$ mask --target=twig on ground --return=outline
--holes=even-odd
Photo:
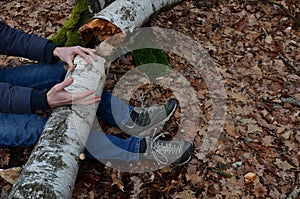
[[[226,178],[230,178],[233,176],[231,174],[227,173],[224,171],[218,168],[212,167],[208,167],[210,166],[206,167],[207,169],[213,172],[225,177]]]
[[[289,103],[300,108],[300,100],[298,100],[292,97],[281,97],[280,99],[276,99],[268,96],[263,96],[263,101],[266,102],[277,103],[275,104]]]
[[[300,187],[298,186],[296,186],[292,192],[285,198],[288,199],[294,199],[299,197],[300,193]]]
[[[109,73],[118,74],[122,74],[122,75],[126,73],[127,72],[129,71],[123,70],[109,70]]]
[[[286,64],[293,69],[296,73],[298,75],[300,74],[300,70],[298,66],[297,67],[296,63],[290,61],[280,52],[279,51],[279,56],[285,64]]]
[[[291,104],[300,108],[300,101],[291,97],[286,98],[282,97],[281,100],[282,102],[286,102]]]
[[[300,188],[299,184],[300,180],[300,174],[299,170],[297,171],[296,169],[295,173],[295,177],[294,184],[296,185],[293,190],[286,198],[286,199],[290,199],[299,198],[300,194]]]
[[[295,28],[297,31],[300,26],[300,18],[296,18],[286,7],[281,4],[277,2],[275,2],[271,0],[260,0],[258,1],[266,2],[270,4],[275,5],[281,8],[288,16],[290,18],[294,21],[295,24],[294,25]]]

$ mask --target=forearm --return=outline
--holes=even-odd
[[[50,41],[44,38],[37,36],[33,34],[28,34],[20,30],[14,29],[10,27],[4,23],[0,21],[0,41],[1,39],[0,48],[0,54],[10,55],[28,58],[30,59],[48,63],[54,63],[58,61],[57,57],[53,56],[53,51],[57,46]]]

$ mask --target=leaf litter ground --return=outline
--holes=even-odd
[[[280,7],[263,1],[204,1],[185,1],[172,9],[153,17],[150,22],[151,26],[167,28],[178,31],[195,39],[208,51],[224,80],[227,97],[226,105],[227,107],[225,124],[215,148],[204,157],[198,153],[203,137],[198,133],[194,140],[195,146],[195,155],[189,164],[181,167],[170,166],[154,172],[139,174],[116,171],[97,161],[84,160],[81,165],[74,192],[73,198],[285,198],[299,187],[299,167],[300,155],[299,151],[300,133],[300,79],[299,75],[300,61],[300,32],[296,30],[295,21]],[[13,27],[45,37],[55,34],[68,18],[72,7],[65,0],[41,1],[0,1],[1,18]],[[189,63],[178,55],[166,52],[171,67],[181,72],[197,92],[197,97],[201,102],[199,106],[201,110],[199,125],[203,131],[207,129],[211,108],[207,87],[204,80],[190,68]],[[171,91],[158,85],[144,85],[135,95],[130,103],[139,106],[143,103],[149,105],[162,102],[173,95]],[[128,55],[121,58],[113,64],[108,79],[106,88],[111,91],[123,72],[133,68],[132,57]],[[0,164],[4,166],[17,157],[23,160],[18,164],[24,164],[30,153],[30,149],[1,149],[0,154]],[[299,3],[295,0],[275,1],[284,6],[296,19],[300,18]],[[181,114],[180,108],[163,128],[172,136],[177,131]],[[0,66],[10,65],[15,66],[21,64],[25,61],[11,57],[0,56]],[[6,197],[11,185],[0,178],[0,198]],[[107,133],[122,134],[120,130],[101,122],[102,127]],[[189,128],[186,134],[198,132],[199,129]],[[246,178],[254,175],[253,179]]]

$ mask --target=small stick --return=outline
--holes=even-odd
[[[207,169],[213,172],[225,177],[226,178],[230,178],[233,176],[231,174],[227,173],[224,171],[220,169],[213,167],[207,167]]]
[[[285,98],[282,97],[281,100],[282,102],[286,102],[298,107],[300,107],[300,101],[291,97]]]
[[[287,199],[291,199],[298,198],[298,197],[300,194],[300,187],[298,186],[296,186],[292,192],[285,198]]]
[[[283,61],[283,62],[289,66],[295,71],[298,76],[300,72],[300,71],[298,66],[294,63],[289,61],[281,52],[279,52],[279,56]]]

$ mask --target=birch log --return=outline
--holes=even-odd
[[[94,14],[99,12],[115,0],[88,0],[90,9]]]
[[[43,132],[38,143],[34,149],[28,161],[24,167],[19,178],[13,187],[8,198],[36,199],[37,198],[51,199],[58,198],[64,199],[71,198],[72,192],[75,182],[79,166],[78,167],[79,160],[78,155],[84,150],[92,124],[94,120],[98,104],[83,106],[76,105],[61,107],[54,110],[46,124]],[[78,56],[73,61],[77,66],[73,72],[66,75],[66,77],[72,76],[74,80],[73,84],[67,88],[68,91],[75,92],[80,92],[92,89],[96,91],[97,95],[101,95],[104,85],[106,79],[104,65],[105,59],[98,57],[98,62],[94,62],[91,58],[92,65],[88,64],[85,60]]]
[[[101,40],[104,40],[118,33],[123,32],[121,33],[132,32],[136,28],[140,27],[149,20],[151,16],[163,10],[166,10],[179,3],[183,0],[116,0],[98,13],[87,23],[78,30],[84,38],[89,38],[91,35],[96,36]]]

